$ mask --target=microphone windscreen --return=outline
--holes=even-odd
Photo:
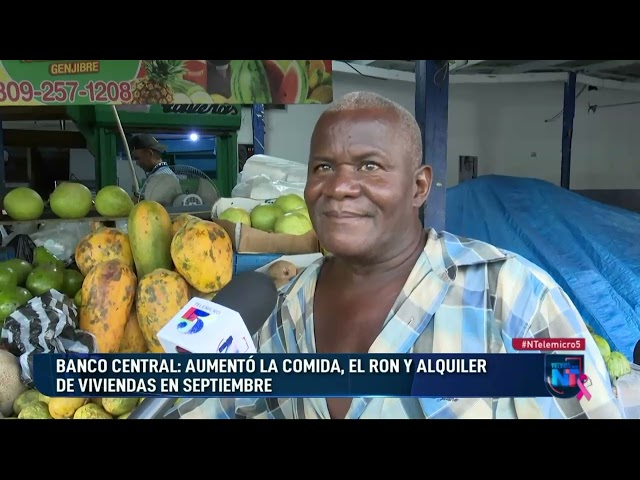
[[[278,292],[274,282],[269,276],[261,272],[247,271],[234,276],[231,281],[216,294],[212,302],[226,307],[239,313],[243,320],[249,332],[252,336],[260,329],[276,307],[278,296]]]

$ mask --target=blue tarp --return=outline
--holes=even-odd
[[[536,264],[549,273],[567,293],[587,324],[608,341],[613,349],[621,352],[631,361],[635,344],[640,337],[640,214],[593,201],[542,180],[490,175],[457,185],[447,190],[446,230],[455,234],[484,241],[518,254]]]

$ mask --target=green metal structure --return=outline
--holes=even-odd
[[[222,196],[231,196],[231,190],[236,183],[238,168],[237,140],[241,122],[241,114],[240,107],[233,105],[152,105],[145,111],[117,111],[125,133],[147,131],[152,132],[181,133],[188,129],[196,129],[204,134],[212,134],[216,136],[217,148],[217,165],[216,178],[212,179]],[[117,184],[117,147],[120,137],[116,120],[112,106],[67,106],[67,112],[87,141],[87,147],[95,158],[97,188]]]

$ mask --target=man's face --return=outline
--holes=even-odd
[[[358,110],[325,114],[319,121],[312,137],[305,195],[314,227],[324,248],[336,255],[348,257],[373,257],[398,244],[398,237],[416,224],[416,210],[425,201],[430,185],[431,171],[427,166],[418,169],[410,158],[402,136],[398,134],[398,124],[394,113],[382,110]]]
[[[132,153],[132,159],[146,172],[151,171],[153,167],[153,162],[152,151],[149,149],[135,149]]]

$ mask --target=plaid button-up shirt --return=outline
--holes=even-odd
[[[536,418],[559,419],[584,418],[622,418],[621,409],[612,391],[611,382],[601,355],[579,314],[567,296],[548,274],[523,258],[479,241],[461,238],[445,232],[439,234],[430,229],[426,245],[369,353],[514,353],[511,340],[516,337],[543,338],[586,338],[586,351],[557,353],[585,355],[585,372],[591,380],[592,399],[524,398],[354,398],[346,419],[492,419]],[[285,287],[277,308],[254,338],[258,352],[270,354],[285,353],[315,353],[313,302],[316,283],[324,257],[310,266]],[[180,407],[181,418],[330,419],[325,398],[212,398],[190,400]]]

